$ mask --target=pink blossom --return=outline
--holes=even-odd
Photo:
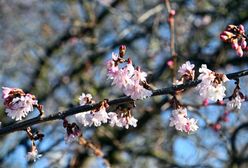
[[[119,55],[112,53],[112,59],[108,61],[107,66],[108,74],[108,79],[112,79],[112,85],[114,85],[119,89],[123,91],[125,95],[129,96],[133,99],[135,100],[139,99],[143,99],[152,95],[151,91],[144,88],[144,84],[146,84],[146,80],[147,74],[141,70],[139,66],[136,70],[134,67],[132,63],[132,61],[129,57],[126,61],[123,57],[124,56],[126,48],[125,46],[121,46],[119,51]],[[128,63],[122,68],[119,68],[118,65],[126,62]]]
[[[117,56],[119,55],[113,52],[112,53],[112,60],[117,61],[119,56]]]
[[[200,81],[201,79],[201,83],[197,85],[196,89],[199,91],[200,96],[204,99],[209,99],[213,101],[222,100],[225,96],[225,91],[226,89],[224,85],[223,86],[224,82],[226,82],[230,80],[223,74],[218,74],[208,69],[206,65],[204,63],[199,70],[200,74],[198,78]]]
[[[119,119],[120,123],[122,126],[123,128],[124,126],[127,130],[129,127],[130,126],[136,127],[137,125],[137,121],[139,121],[132,116],[127,116],[129,117],[123,117]]]
[[[117,113],[113,112],[109,112],[108,114],[110,122],[109,120],[109,123],[111,127],[112,127],[116,125],[116,126],[121,127],[122,127],[122,124],[121,124],[119,119]]]
[[[181,76],[186,75],[184,74],[189,75],[194,74],[194,70],[193,70],[195,66],[195,65],[190,63],[190,61],[188,61],[182,65],[179,69],[178,72],[179,72]]]
[[[11,88],[3,87],[3,93],[4,105],[6,109],[5,111],[9,117],[16,120],[16,121],[21,120],[28,115],[29,112],[33,111],[33,106],[38,104],[37,100],[35,100],[35,96],[30,94],[26,94],[20,89],[15,88]]]
[[[240,23],[239,28],[240,33],[245,33],[245,29],[243,25],[241,24]]]
[[[117,77],[119,69],[118,66],[116,66],[114,61],[113,60],[109,60],[107,63],[108,78],[111,79],[115,78],[116,75]]]
[[[187,118],[187,109],[182,107],[177,109],[176,109],[172,111],[172,114],[170,119],[170,123],[169,125],[170,127],[175,126],[176,130],[180,131],[185,132],[187,133],[196,131],[198,129],[197,122],[195,119],[191,118],[192,119]]]
[[[167,63],[168,67],[172,69],[174,66],[174,62],[171,60],[167,61]]]
[[[247,43],[245,38],[242,38],[241,44],[241,48],[244,49],[247,47]]]
[[[10,91],[11,91],[15,88],[2,87],[2,98],[5,99],[9,96]]]
[[[136,83],[137,84],[133,84],[127,85],[127,87],[123,90],[125,94],[125,95],[130,96],[133,100],[142,99],[147,98],[145,97],[149,97],[153,94],[152,93],[151,91],[146,89],[142,86],[140,84]]]
[[[80,105],[82,106],[86,104],[87,104],[92,101],[92,96],[93,95],[89,94],[81,93],[83,94],[79,97]]]
[[[241,46],[238,46],[236,50],[237,55],[241,57],[243,56],[243,51]]]
[[[112,85],[115,85],[118,89],[122,89],[126,87],[128,84],[132,82],[129,76],[128,71],[122,69],[118,71],[118,73],[113,79]]]
[[[236,96],[230,100],[226,103],[226,111],[237,111],[241,109],[242,102],[246,101],[245,100],[243,97],[242,99],[240,95],[238,95]]]
[[[108,113],[107,115],[106,109],[103,108],[98,111],[93,112],[91,111],[79,113],[75,115],[75,117],[78,123],[82,124],[84,126],[89,126],[89,127],[93,125],[97,127],[100,126],[101,126],[102,123],[107,123],[107,122],[109,118]]]
[[[130,126],[136,127],[137,126],[137,122],[138,120],[134,118],[134,117],[130,115],[131,116],[126,116],[118,115],[117,113],[111,112],[107,115],[109,115],[109,120],[110,120],[109,122],[111,127],[115,126],[115,125],[119,127],[125,127],[127,130],[129,127]]]
[[[108,114],[107,113],[105,108],[101,108],[99,111],[95,112],[92,113],[92,124],[94,124],[94,126],[99,127],[97,126],[101,126],[102,123],[107,123],[107,122],[109,118]]]
[[[146,73],[142,71],[141,70],[139,66],[137,69],[137,70],[134,71],[134,74],[133,79],[136,81],[146,81],[147,73]]]
[[[91,126],[93,124],[92,120],[93,116],[90,111],[86,111],[88,112],[84,112],[76,114],[75,115],[76,121],[84,126]]]
[[[187,122],[185,128],[185,132],[187,132],[187,133],[196,131],[199,127],[198,128],[197,121],[193,118],[189,119],[187,119]]]
[[[200,74],[198,78],[200,80],[204,81],[204,83],[211,83],[215,78],[215,77],[214,73],[210,70],[208,69],[206,64],[203,64],[199,70]]]

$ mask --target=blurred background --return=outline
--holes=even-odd
[[[44,107],[46,116],[69,108],[78,105],[78,98],[82,92],[91,93],[95,100],[99,101],[105,98],[113,99],[123,95],[120,91],[111,86],[111,81],[107,80],[105,64],[111,57],[111,52],[118,52],[119,45],[124,44],[128,47],[126,56],[131,58],[136,66],[140,67],[149,74],[148,81],[157,88],[168,87],[172,85],[172,71],[167,65],[167,61],[171,59],[170,50],[170,35],[169,26],[167,21],[168,15],[164,1],[160,0],[57,0],[50,1],[26,0],[1,0],[0,8],[0,86],[23,88],[25,92],[33,93]],[[197,118],[200,128],[195,134],[189,135],[177,131],[169,126],[169,119],[171,111],[168,104],[168,95],[155,97],[142,101],[137,101],[137,106],[133,111],[133,115],[139,119],[138,127],[130,129],[112,128],[106,125],[98,128],[82,128],[83,136],[101,148],[112,167],[124,168],[197,167],[248,167],[248,121],[247,112],[248,104],[244,102],[239,113],[233,113],[229,115],[229,121],[221,124],[221,129],[216,131],[208,125],[215,122],[224,112],[224,106],[216,106],[200,107],[202,101],[194,89],[190,89],[180,98],[180,102],[188,105],[189,116]],[[230,0],[174,0],[171,5],[176,10],[175,25],[176,51],[178,55],[177,66],[189,60],[196,65],[196,70],[204,63],[212,70],[224,73],[230,73],[240,71],[248,68],[248,58],[246,52],[243,58],[238,57],[228,44],[224,44],[219,38],[219,34],[225,29],[228,24],[243,24],[248,28],[248,1],[238,0],[234,1]],[[65,131],[61,120],[32,126],[33,129],[41,130],[45,135],[44,140],[36,144],[43,157],[34,163],[27,163],[26,154],[30,151],[31,143],[24,132],[17,132],[6,135],[0,137],[0,167],[23,168],[30,166],[40,168],[63,167],[70,167],[93,168],[104,167],[103,159],[97,157],[88,149],[75,143],[65,145],[64,136]],[[6,117],[3,106],[0,106],[0,118],[3,126],[8,125],[14,122]],[[240,82],[242,92],[246,95],[248,94],[247,77],[242,77]],[[235,86],[233,80],[228,83],[227,96],[231,95]],[[28,118],[36,117],[39,113],[35,111],[29,114]],[[242,125],[241,129],[236,129]]]

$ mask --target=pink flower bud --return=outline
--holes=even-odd
[[[243,25],[241,25],[243,24],[239,25],[239,32],[241,33],[245,33],[245,30]]]
[[[242,38],[241,45],[242,49],[245,49],[247,47],[247,43],[245,39],[246,38]]]
[[[220,34],[220,39],[224,41],[225,42],[230,38],[228,36],[224,34]]]
[[[238,48],[236,50],[237,55],[241,57],[243,56],[243,51],[241,47],[242,46],[238,46]]]
[[[204,99],[203,103],[201,103],[205,106],[207,106],[209,103],[208,99]]]
[[[228,38],[231,38],[235,36],[232,32],[226,31],[224,31],[223,34],[228,36]]]
[[[170,10],[169,14],[172,16],[174,16],[176,13],[176,11],[174,10]]]
[[[224,105],[224,101],[222,100],[221,100],[217,102],[219,105]]]
[[[227,30],[231,30],[235,28],[237,26],[233,25],[228,25],[227,28]]]
[[[237,39],[233,39],[231,43],[232,43],[232,48],[236,50],[237,50],[239,45],[238,44],[238,40]]]
[[[222,126],[220,125],[222,124],[217,123],[213,125],[213,128],[216,132],[220,130]]]
[[[167,61],[167,63],[168,67],[172,69],[174,66],[174,62],[171,60]]]

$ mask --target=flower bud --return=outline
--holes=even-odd
[[[239,31],[241,34],[246,32],[245,31],[245,30],[243,25],[241,25],[243,24],[239,25]]]
[[[170,10],[169,14],[170,16],[174,16],[176,13],[176,11],[174,10]]]
[[[247,43],[245,39],[246,38],[242,38],[241,45],[242,49],[245,49],[247,47]]]
[[[232,32],[226,31],[224,31],[223,34],[228,36],[228,38],[231,38],[235,36]]]
[[[237,56],[238,54],[241,58],[243,55],[243,51],[241,47],[242,46],[238,46],[238,48],[236,50]]]
[[[227,28],[227,30],[232,30],[238,26],[232,25],[228,25]]]
[[[204,106],[208,106],[209,102],[208,99],[204,99],[203,104]]]
[[[213,128],[216,132],[220,130],[222,126],[220,125],[222,124],[217,123],[213,125]]]
[[[237,50],[239,45],[238,44],[238,40],[237,39],[233,39],[231,43],[232,43],[232,48],[236,50]]]
[[[227,35],[224,34],[220,34],[220,39],[224,41],[225,42],[229,39]]]
[[[125,55],[126,51],[126,46],[125,45],[121,45],[119,48],[119,53],[120,57],[123,57]]]

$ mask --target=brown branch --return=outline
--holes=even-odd
[[[46,117],[44,116],[39,116],[32,119],[31,119],[7,126],[0,129],[0,135],[10,133],[15,131],[24,130],[28,127],[32,126],[36,124],[43,123],[50,121],[56,120],[63,119],[68,116],[70,116],[78,113],[92,110],[98,107],[100,106],[98,105],[102,102],[94,104],[74,107],[65,111],[52,114]],[[174,94],[176,91],[189,88],[194,87],[202,81],[199,80],[196,80],[183,84],[170,87],[154,90],[152,96],[156,96],[170,94]],[[126,97],[122,97],[109,101],[108,103],[110,106],[122,104],[134,101],[130,97],[124,96]],[[240,77],[248,75],[248,69],[246,70],[240,71],[235,73],[227,74],[228,79],[236,79]]]
[[[176,71],[177,55],[175,49],[175,20],[174,18],[175,12],[171,7],[170,0],[165,0],[165,4],[168,12],[169,13],[168,20],[170,31],[170,48],[171,56],[173,60],[172,78],[173,84],[176,80]]]

